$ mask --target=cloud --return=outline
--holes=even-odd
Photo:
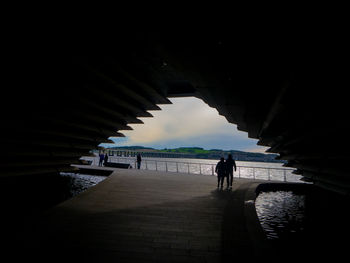
[[[161,111],[151,111],[153,118],[141,118],[145,124],[129,124],[135,130],[127,131],[122,131],[127,137],[126,139],[112,138],[119,145],[143,145],[158,148],[188,146],[198,146],[208,149],[215,148],[244,150],[250,148],[259,148],[256,144],[256,140],[249,139],[247,133],[238,131],[236,125],[228,123],[224,117],[218,114],[217,110],[210,107],[201,100],[193,97],[188,98],[174,98],[170,99],[173,104],[167,105],[160,105]]]

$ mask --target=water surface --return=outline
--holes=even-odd
[[[302,234],[305,228],[305,195],[293,193],[292,191],[271,191],[267,192],[261,192],[256,199],[255,204],[257,214],[261,225],[268,239],[289,239],[293,236]]]

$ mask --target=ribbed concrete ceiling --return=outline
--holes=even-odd
[[[237,45],[237,41],[228,34],[189,34],[177,35],[169,34],[128,34],[120,38],[114,53],[107,56],[62,56],[38,51],[9,57],[6,61],[7,67],[5,73],[10,80],[3,91],[1,108],[2,120],[1,138],[2,150],[1,176],[25,175],[72,170],[70,164],[77,163],[79,158],[103,142],[108,142],[110,136],[123,136],[120,131],[130,129],[128,123],[143,123],[138,117],[153,117],[147,110],[160,110],[157,105],[171,103],[166,97],[181,96],[197,96],[213,107],[230,122],[238,125],[238,129],[248,132],[249,137],[259,139],[259,144],[270,147],[269,152],[280,153],[280,158],[288,161],[288,166],[297,168],[297,172],[321,186],[347,194],[350,188],[347,166],[349,159],[347,136],[349,132],[347,109],[347,92],[342,80],[344,73],[323,54],[296,51],[261,44]]]

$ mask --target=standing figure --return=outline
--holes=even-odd
[[[105,154],[101,153],[99,155],[99,165],[97,166],[102,166],[103,164],[104,159],[104,155]]]
[[[229,154],[227,159],[226,162],[227,176],[228,176],[227,180],[229,181],[230,187],[231,188],[232,188],[233,176],[233,167],[236,172],[236,165],[235,161],[232,157],[232,154]]]
[[[103,165],[106,166],[106,164],[108,161],[108,157],[107,152],[104,156],[104,161]]]
[[[141,156],[138,152],[137,157],[137,169],[140,169],[141,165],[141,160],[142,162],[141,157]]]
[[[226,173],[227,169],[226,170],[226,165],[225,161],[223,157],[222,156],[219,162],[218,162],[216,166],[215,171],[217,173],[218,181],[217,187],[219,187],[220,184],[222,189],[223,188],[224,178],[226,177]],[[227,178],[227,188],[229,184],[228,179]]]

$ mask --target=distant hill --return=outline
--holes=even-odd
[[[181,147],[179,148],[158,150],[161,152],[167,152],[186,153],[196,156],[193,158],[206,159],[218,159],[222,157],[227,157],[228,154],[232,154],[234,159],[240,161],[246,161],[267,162],[285,162],[283,161],[274,159],[279,155],[273,154],[266,154],[262,153],[248,152],[233,150],[227,150],[216,149],[206,150],[202,148],[198,147]]]
[[[142,150],[144,149],[158,151],[155,149],[150,147],[138,146],[119,146],[117,147],[110,147],[107,149],[118,149],[133,150]]]
[[[209,159],[219,159],[222,157],[227,157],[228,154],[232,154],[233,158],[238,161],[245,161],[268,162],[278,162],[283,163],[284,161],[274,159],[279,155],[273,154],[266,154],[262,153],[248,152],[233,150],[226,150],[216,149],[206,150],[202,148],[198,147],[182,147],[171,149],[164,148],[160,150],[149,147],[139,146],[123,146],[121,147],[112,147],[108,149],[131,150],[140,150],[169,153],[179,153],[188,155],[187,159],[188,158]]]

